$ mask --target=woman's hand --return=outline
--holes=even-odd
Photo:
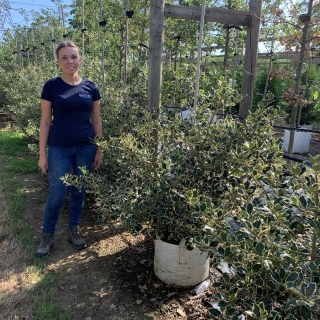
[[[48,163],[47,156],[40,156],[39,158],[38,165],[42,171],[43,174],[47,174],[48,170]]]
[[[93,166],[96,171],[100,166],[102,163],[103,159],[102,152],[101,150],[97,150],[96,153],[94,160]]]

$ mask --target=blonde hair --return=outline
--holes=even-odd
[[[58,44],[60,45],[57,46],[55,51],[57,59],[59,56],[59,52],[62,48],[69,47],[76,48],[78,51],[79,53],[80,50],[78,46],[74,43],[71,41],[64,41]]]

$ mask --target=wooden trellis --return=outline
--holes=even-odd
[[[221,8],[206,8],[205,11],[204,21],[217,22],[217,23],[230,24],[247,27],[247,31],[242,88],[241,92],[244,97],[240,103],[239,116],[243,117],[247,117],[251,109],[258,54],[258,49],[260,29],[260,19],[262,7],[262,0],[250,0],[249,7],[249,12],[239,11]],[[200,20],[202,7],[184,7],[165,4],[165,0],[151,0],[150,7],[150,31],[149,54],[148,97],[148,107],[150,111],[160,109],[161,97],[162,71],[162,58],[164,34],[164,21],[165,17],[193,20]]]

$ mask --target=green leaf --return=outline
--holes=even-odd
[[[267,284],[269,287],[270,288],[274,290],[277,289],[277,285],[272,281],[270,280],[266,282],[268,283]]]
[[[226,257],[230,256],[231,250],[229,246],[227,247],[226,248],[224,253],[225,257]]]
[[[219,243],[219,241],[217,240],[212,240],[210,243],[210,247],[214,247],[213,248],[217,246]]]
[[[222,240],[226,242],[228,240],[228,236],[226,232],[221,232],[220,236]]]
[[[300,196],[299,200],[301,205],[303,206],[301,207],[306,207],[307,205],[307,200],[304,198],[306,197]]]
[[[259,319],[261,315],[259,306],[258,305],[254,305],[254,306],[253,310],[252,310],[254,314],[256,317],[257,318]]]
[[[313,94],[313,99],[316,100],[318,99],[319,95],[318,91],[315,91]]]
[[[286,279],[286,282],[292,282],[296,281],[299,277],[299,276],[298,272],[294,272],[290,274],[289,274]]]
[[[255,228],[259,228],[261,226],[261,222],[262,221],[258,220],[254,222],[253,225]]]
[[[258,263],[254,265],[252,269],[254,273],[255,271],[255,273],[258,272],[261,268],[262,267],[260,263]]]
[[[271,276],[276,282],[281,282],[281,279],[278,273],[277,272],[273,272]]]
[[[286,273],[285,269],[283,268],[281,268],[280,271],[279,275],[282,280],[285,279]]]
[[[208,311],[210,315],[214,316],[218,316],[222,314],[221,313],[219,310],[212,308],[211,307]]]
[[[305,291],[306,296],[310,297],[310,296],[314,295],[314,294],[316,290],[316,284],[314,283],[309,283],[306,288]]]
[[[265,250],[265,246],[260,242],[256,245],[255,249],[256,253],[261,256],[263,255],[263,251]]]
[[[311,318],[311,310],[305,306],[303,304],[300,308],[300,312],[303,319],[308,320],[312,319]]]
[[[312,261],[309,265],[309,267],[312,272],[316,272],[317,271],[317,267],[315,263]]]
[[[288,301],[285,306],[285,311],[287,311],[292,307],[297,305],[295,301],[295,300],[292,299]]]
[[[202,203],[200,207],[200,208],[203,213],[207,208],[207,207],[206,203]]]
[[[295,282],[291,281],[287,282],[286,283],[287,288],[296,288]]]
[[[218,303],[218,306],[224,308],[227,306],[228,306],[229,303],[228,302],[224,300],[220,300]]]
[[[227,310],[226,314],[229,315],[229,316],[234,314],[237,310],[234,308],[229,306],[228,308],[227,306]]]
[[[212,287],[220,287],[224,285],[224,283],[222,282],[214,282],[212,285]]]
[[[252,214],[253,210],[253,205],[250,203],[249,202],[246,206],[246,211],[248,214]]]

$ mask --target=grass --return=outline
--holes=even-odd
[[[4,319],[65,320],[69,318],[65,311],[54,303],[53,297],[56,289],[54,285],[55,279],[53,275],[46,272],[46,261],[35,257],[34,253],[36,246],[32,229],[24,222],[24,211],[28,190],[14,178],[18,175],[38,171],[37,160],[28,150],[27,142],[22,134],[10,130],[0,131],[0,160],[1,164],[0,175],[0,269],[0,315]]]

